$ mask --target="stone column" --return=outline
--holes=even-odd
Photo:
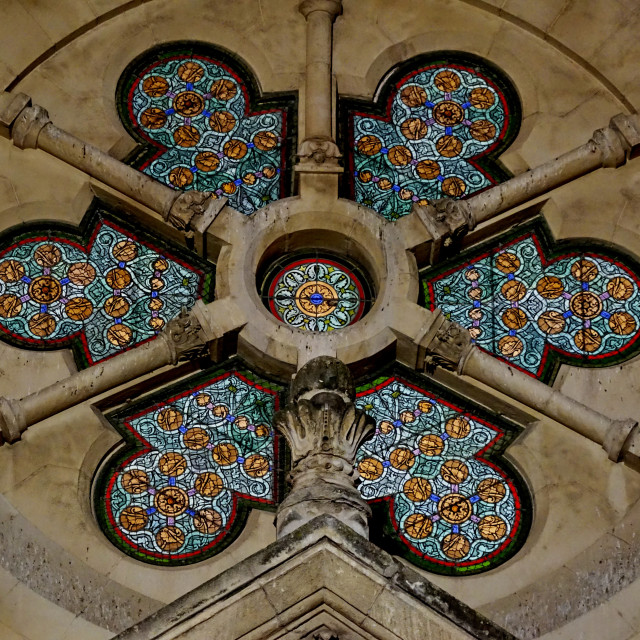
[[[368,520],[372,512],[353,483],[358,473],[353,466],[358,447],[375,432],[374,420],[354,407],[355,387],[349,370],[340,360],[326,356],[321,356],[310,361],[302,367],[294,379],[290,391],[290,403],[275,415],[275,426],[286,438],[291,450],[291,491],[279,507],[276,520],[278,537],[285,536],[320,515],[329,514],[346,524],[359,534],[368,538]]]
[[[464,200],[445,199],[432,201],[425,207],[414,205],[414,211],[420,218],[432,238],[431,249],[431,264],[435,263],[453,252],[460,239],[479,224],[599,168],[615,168],[640,155],[640,114],[628,115],[619,114],[611,119],[608,127],[596,130],[587,143],[553,160]]]
[[[204,233],[227,202],[226,198],[216,199],[212,193],[194,191],[178,192],[114,158],[96,147],[86,143],[52,124],[46,110],[37,105],[32,105],[30,97],[23,93],[11,94],[5,92],[0,97],[0,135],[10,138],[18,148],[40,149],[60,159],[158,213],[167,222],[179,230]]]
[[[224,299],[206,306],[199,302],[189,313],[185,310],[177,317],[170,321],[156,339],[89,368],[78,372],[62,380],[18,400],[0,397],[0,444],[17,442],[29,426],[141,376],[167,365],[174,365],[181,361],[206,355],[225,334],[242,325],[242,317],[239,311]]]
[[[342,0],[304,0],[298,5],[307,22],[306,41],[305,124],[305,137],[300,146],[298,154],[300,158],[299,171],[309,170],[320,171],[320,167],[313,167],[314,164],[332,166],[336,168],[340,154],[333,138],[332,45],[332,26],[335,19],[342,11]]]
[[[465,328],[448,320],[441,313],[423,342],[426,369],[439,366],[455,371],[460,375],[466,375],[554,420],[602,446],[612,461],[617,462],[622,460],[637,468],[638,460],[633,443],[640,445],[640,435],[637,421],[633,419],[620,420],[612,419],[567,396],[527,374],[501,361],[473,345],[468,332]]]

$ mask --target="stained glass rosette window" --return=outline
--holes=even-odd
[[[246,372],[234,370],[209,379],[165,400],[141,408],[109,416],[110,420],[123,434],[129,444],[125,453],[109,461],[97,480],[96,507],[101,525],[112,542],[126,553],[146,562],[161,564],[185,564],[199,561],[219,551],[232,541],[242,528],[249,504],[271,506],[277,501],[278,443],[272,428],[273,413],[278,406],[279,388]]]
[[[630,260],[611,257],[596,251],[565,250],[551,260],[546,258],[543,245],[546,241],[544,233],[533,230],[503,244],[498,241],[490,250],[481,250],[434,276],[425,273],[424,287],[428,305],[431,309],[440,308],[449,318],[468,328],[473,340],[481,347],[529,373],[549,381],[557,369],[550,355],[561,356],[572,364],[606,364],[632,354],[637,341],[640,325],[640,282],[637,269],[629,266]]]
[[[359,449],[356,461],[361,480],[359,488],[364,498],[379,507],[378,514],[385,512],[392,531],[401,544],[396,550],[407,555],[413,562],[437,573],[463,574],[487,570],[508,559],[522,544],[528,525],[530,509],[526,489],[519,488],[504,464],[492,461],[487,454],[509,433],[497,426],[400,377],[393,376],[379,379],[359,389],[356,404],[376,420],[376,434]]]
[[[78,352],[81,362],[93,364],[153,337],[184,308],[191,308],[199,297],[209,294],[211,273],[186,263],[168,250],[155,246],[116,223],[99,216],[87,241],[65,230],[60,233],[37,230],[23,232],[19,241],[15,242],[15,232],[10,234],[10,244],[0,252],[0,329],[5,338],[20,346],[39,348],[54,348],[71,344],[80,345]],[[95,218],[93,210],[88,217]]]
[[[177,189],[193,189],[212,192],[219,197],[227,197],[231,206],[248,215],[268,203],[283,197],[286,185],[285,162],[288,146],[286,139],[287,109],[267,104],[259,112],[251,113],[249,109],[252,84],[246,71],[242,78],[227,61],[223,54],[217,57],[197,53],[186,44],[182,49],[152,51],[132,63],[122,76],[118,90],[121,116],[130,131],[150,148],[135,156],[134,165],[157,180]]]
[[[448,61],[445,53],[443,60],[415,68],[409,73],[406,64],[401,79],[391,83],[382,94],[387,100],[385,111],[375,116],[375,108],[353,108],[348,117],[349,162],[352,173],[352,197],[391,220],[410,213],[413,203],[426,204],[426,200],[447,197],[460,198],[484,189],[500,181],[506,174],[492,159],[511,142],[519,125],[519,106],[512,87],[499,73],[480,62],[461,64]],[[452,54],[450,60],[458,57]]]
[[[262,291],[263,300],[276,318],[291,327],[311,331],[332,331],[343,328],[359,320],[368,309],[372,301],[370,287],[356,267],[348,266],[337,258],[315,257],[282,260],[266,279]]]

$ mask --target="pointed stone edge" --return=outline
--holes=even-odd
[[[483,616],[447,592],[431,583],[419,573],[359,535],[332,516],[322,515],[196,588],[117,636],[112,640],[150,640],[163,637],[168,630],[199,616],[208,608],[232,597],[287,561],[319,544],[326,543],[349,555],[351,560],[378,574],[390,589],[415,599],[419,605],[425,606],[444,618],[477,640],[518,640],[515,636]]]

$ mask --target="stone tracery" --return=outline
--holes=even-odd
[[[334,160],[338,157],[334,154],[330,153],[325,154],[318,151],[319,148],[322,151],[321,147],[323,146],[319,143],[313,147],[313,151],[309,156],[312,157],[313,163],[322,166],[329,163],[324,162],[330,158]],[[619,455],[624,443],[624,437],[623,441],[619,443],[620,446],[617,451]],[[429,354],[432,363],[436,362],[436,358],[431,358],[432,354]],[[304,158],[303,149],[301,147],[301,154]],[[452,368],[454,368],[459,363],[455,363]],[[421,358],[416,359],[420,362],[422,362]],[[406,309],[402,306],[402,310]],[[628,435],[627,431],[624,435]],[[325,345],[327,344],[323,344],[323,349]],[[393,330],[396,330],[395,326]],[[444,207],[442,209],[444,212]],[[305,347],[309,344],[307,343]],[[253,321],[253,318],[250,320]],[[330,347],[333,349],[333,346]],[[418,312],[414,310],[416,313]],[[312,145],[307,145],[310,146]]]

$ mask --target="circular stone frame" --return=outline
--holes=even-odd
[[[414,315],[412,327],[423,322],[421,310],[416,303],[419,292],[418,269],[414,254],[407,250],[405,236],[410,226],[390,222],[370,209],[348,200],[317,198],[318,208],[312,208],[310,199],[295,197],[273,202],[248,217],[228,207],[224,208],[209,229],[207,242],[210,256],[216,263],[216,299],[229,298],[243,315],[244,324],[238,336],[238,353],[249,362],[276,375],[289,376],[309,360],[319,355],[333,355],[349,365],[354,374],[364,373],[396,356],[399,337],[397,330],[398,317]],[[368,313],[357,322],[338,331],[316,332],[294,329],[281,322],[264,306],[256,286],[256,275],[264,271],[264,265],[274,262],[278,257],[309,249],[326,252],[360,266],[369,277],[377,298]],[[398,306],[408,306],[411,313],[398,314]]]

